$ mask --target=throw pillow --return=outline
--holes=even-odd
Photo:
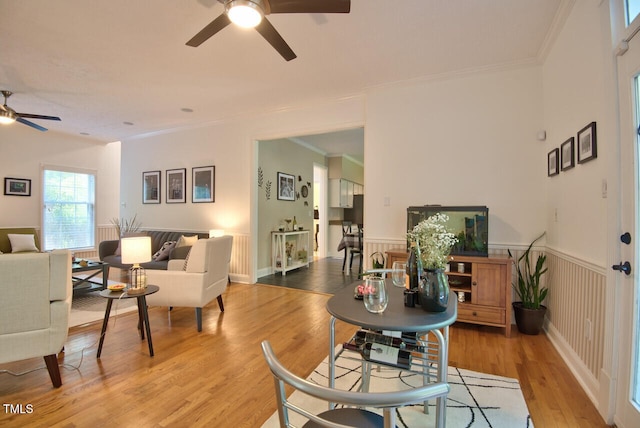
[[[172,249],[176,246],[177,242],[178,241],[166,241],[158,251],[152,257],[154,261],[158,261],[167,260]]]
[[[39,251],[35,244],[35,238],[33,234],[7,234],[11,244],[12,253],[25,252],[37,252]]]
[[[198,235],[190,236],[186,236],[182,235],[179,239],[176,245],[176,247],[189,246],[191,246],[195,244],[198,239]]]

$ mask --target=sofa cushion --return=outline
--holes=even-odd
[[[11,243],[8,237],[9,234],[29,234],[34,235],[34,239],[37,247],[39,248],[39,240],[38,235],[35,228],[24,227],[22,228],[0,228],[0,251],[4,253],[11,253],[12,249],[11,247]]]
[[[168,260],[172,249],[176,246],[177,242],[178,241],[166,241],[163,245],[158,251],[154,253],[152,257],[153,261],[157,261]]]
[[[12,253],[25,252],[37,252],[39,251],[35,243],[35,236],[32,234],[7,234],[11,244]]]
[[[175,247],[192,246],[196,243],[198,239],[197,235],[192,236],[188,236],[182,235],[178,241]]]

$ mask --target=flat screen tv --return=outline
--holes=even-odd
[[[488,229],[489,209],[485,206],[455,206],[426,205],[422,206],[412,206],[407,208],[407,231],[411,231],[416,224],[425,219],[439,212],[445,214],[450,218],[446,225],[447,229],[455,234],[458,239],[458,243],[452,248],[451,254],[456,255],[479,256],[488,256]]]

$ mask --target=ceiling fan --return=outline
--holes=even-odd
[[[61,121],[59,117],[39,115],[23,113],[19,113],[7,106],[7,99],[12,95],[12,91],[2,90],[0,92],[4,97],[4,105],[0,106],[0,124],[10,124],[16,121],[41,131],[47,131],[47,128],[43,127],[25,119],[25,118],[40,119]]]
[[[287,61],[294,59],[296,55],[270,22],[266,19],[266,15],[273,14],[296,13],[349,13],[351,0],[217,0],[225,5],[225,12],[212,21],[190,40],[186,44],[193,47],[198,46],[231,23],[247,28],[255,28],[280,54]]]

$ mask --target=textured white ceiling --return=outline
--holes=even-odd
[[[539,61],[573,0],[352,0],[351,14],[307,14],[269,15],[269,19],[299,57],[287,63],[256,31],[228,27],[195,49],[184,44],[224,10],[216,0],[118,0],[100,1],[78,0],[0,0],[0,88],[15,91],[8,104],[18,112],[60,116],[63,122],[35,121],[50,129],[75,134],[85,133],[100,141],[115,141],[149,133],[224,120],[242,114],[289,107],[294,105],[362,93],[366,88],[389,83],[480,69]],[[332,154],[334,149],[327,145],[323,150]]]

